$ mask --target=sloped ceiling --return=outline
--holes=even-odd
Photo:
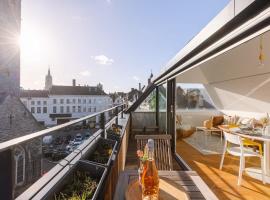
[[[231,50],[196,67],[180,75],[176,78],[176,82],[185,83],[200,83],[204,84],[215,105],[222,110],[228,110],[252,112],[270,112],[270,31],[259,37],[255,38]],[[259,49],[261,36],[262,38],[263,50],[265,57],[264,65],[260,65],[259,58]]]

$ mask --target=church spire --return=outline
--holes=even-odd
[[[50,71],[50,67],[49,65],[48,72],[48,73],[45,78],[45,90],[50,90],[52,86],[52,77]]]

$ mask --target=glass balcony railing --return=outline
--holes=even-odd
[[[121,151],[126,151],[126,145],[122,146],[122,141],[127,139],[129,115],[124,114],[125,105],[123,104],[76,120],[24,136],[0,143],[1,172],[1,180],[6,182],[1,189],[4,196],[0,199],[64,199],[69,195],[74,195],[67,189],[67,185],[75,186],[76,178],[87,180],[87,184],[92,185],[93,190],[88,194],[91,199],[98,199],[102,198],[106,195],[113,196],[114,187],[117,184],[112,181],[114,176],[124,167],[125,162],[124,153],[120,155]],[[109,191],[105,194],[104,191]]]

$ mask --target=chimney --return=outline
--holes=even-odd
[[[73,79],[72,82],[72,86],[76,86],[76,79]]]
[[[139,91],[141,91],[141,83],[139,83]]]

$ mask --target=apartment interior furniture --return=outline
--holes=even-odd
[[[220,164],[220,170],[222,170],[223,165],[226,152],[234,156],[240,157],[240,162],[238,180],[238,185],[241,185],[242,180],[242,176],[243,172],[245,169],[245,157],[258,157],[261,159],[262,177],[263,183],[265,183],[264,175],[265,173],[264,171],[265,169],[263,156],[261,154],[254,151],[253,150],[253,149],[248,147],[244,147],[242,139],[239,135],[230,133],[224,131],[223,134],[224,132],[225,141],[224,148]],[[232,144],[233,146],[230,145]]]

